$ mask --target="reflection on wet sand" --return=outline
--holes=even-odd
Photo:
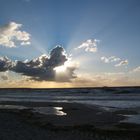
[[[68,114],[62,111],[63,109],[63,107],[35,107],[33,110],[33,112],[36,112],[41,114],[50,115],[54,115],[63,116]]]
[[[0,109],[9,109],[7,110],[11,109],[9,110],[13,109],[14,111],[14,109],[18,110],[29,109],[33,112],[36,113],[38,113],[46,115],[54,115],[63,116],[68,114],[62,111],[63,109],[63,107],[35,107],[31,108],[23,106],[17,105],[0,105]]]

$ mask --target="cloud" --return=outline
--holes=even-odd
[[[56,81],[66,82],[72,80],[70,79],[74,79],[78,77],[77,76],[74,72],[79,66],[79,64],[70,60],[69,60],[65,62],[64,65],[56,67],[54,69],[56,73],[55,80],[56,78]]]
[[[4,81],[8,81],[9,79],[9,71],[3,71],[5,72],[1,72],[0,75],[0,79]]]
[[[2,75],[1,78],[3,80],[8,80],[9,79],[7,75]]]
[[[30,45],[30,34],[25,31],[21,31],[20,29],[22,26],[22,24],[19,24],[15,22],[11,22],[1,27],[0,28],[0,46],[9,47],[9,48],[16,47],[18,43],[21,45]]]
[[[136,68],[131,71],[133,72],[140,72],[140,66],[136,67]]]
[[[60,78],[56,78],[57,76],[57,74],[55,70],[56,67],[63,66],[68,60],[67,55],[65,51],[62,47],[58,46],[51,51],[49,56],[45,55],[43,55],[37,58],[33,59],[30,61],[17,61],[13,62],[9,59],[6,57],[1,58],[0,61],[0,71],[4,71],[8,70],[13,71],[17,73],[21,73],[23,75],[31,77],[29,78],[31,79],[41,81],[64,81],[64,79],[68,81],[71,79],[76,77],[74,73],[74,72],[76,68],[77,67],[73,66],[70,65],[66,67],[65,73],[61,74],[63,77],[62,79]],[[59,77],[59,74],[58,76]]]
[[[97,43],[100,41],[96,39],[90,39],[84,42],[79,46],[76,48],[75,47],[76,51],[78,49],[83,49],[87,52],[97,52],[98,48],[97,50]]]
[[[103,56],[102,58],[101,56],[101,61],[105,63],[111,63],[115,62],[118,63],[113,66],[117,67],[129,65],[127,64],[129,63],[128,60],[122,60],[121,58],[114,56],[107,57]],[[119,63],[116,62],[120,61],[119,62]]]
[[[120,61],[121,59],[115,56],[105,57],[104,55],[102,58],[101,56],[101,60],[105,63],[108,63]]]
[[[137,79],[129,75],[127,74],[129,73],[119,72],[114,73],[116,72],[112,73],[99,73],[95,74],[97,73],[92,74],[82,73],[79,75],[78,74],[78,78],[71,80],[73,81],[72,84],[73,87],[84,87],[82,86],[88,87],[109,86],[134,86],[138,85],[139,87],[140,83],[140,79],[139,78]]]
[[[115,67],[125,66],[128,65],[129,61],[128,63],[128,60],[122,60],[122,61],[115,65]]]
[[[16,77],[15,79],[12,74],[11,76],[9,71],[9,79],[7,80],[0,80],[0,87],[27,87],[25,88],[30,87],[35,88],[33,87],[40,88],[48,87],[51,88],[57,88],[63,87],[61,88],[68,87],[91,87],[115,86],[139,86],[140,84],[140,78],[138,77],[134,77],[125,72],[107,73],[79,73],[77,77],[72,79],[71,82],[64,82],[61,80],[63,82],[49,81],[36,81],[29,79],[28,80],[26,76],[23,76],[16,74]],[[18,76],[20,77],[17,78],[17,76]],[[13,74],[15,74],[14,72]]]
[[[0,72],[9,70],[13,65],[13,62],[7,57],[0,57]]]
[[[21,45],[30,45],[32,43],[28,41],[26,42],[21,42]]]

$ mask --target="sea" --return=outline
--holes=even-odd
[[[64,88],[44,89],[19,89],[0,89],[0,103],[3,102],[14,101],[23,102],[56,102],[75,103],[79,103],[91,105],[95,105],[107,107],[123,108],[127,108],[140,107],[140,87],[103,87],[101,88]]]

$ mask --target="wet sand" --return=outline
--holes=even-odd
[[[4,102],[0,104],[11,105],[21,105],[27,107],[26,109],[0,109],[0,140],[42,140],[46,139],[53,140],[72,140],[70,139],[77,140],[104,140],[108,139],[119,140],[123,139],[124,140],[140,140],[140,124],[128,123],[122,121],[127,117],[123,116],[129,114],[136,114],[137,112],[133,110],[117,110],[111,111],[101,107],[97,106],[93,106],[74,103],[60,103],[26,102]],[[62,107],[63,109],[62,111],[68,115],[61,115],[63,116],[51,114],[41,114],[38,112],[34,112],[31,110],[35,107]]]

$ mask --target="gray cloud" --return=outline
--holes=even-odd
[[[8,80],[9,79],[7,75],[2,75],[1,78],[3,80]]]
[[[6,71],[10,69],[11,69],[11,68],[13,65],[12,61],[7,57],[0,57],[0,70],[1,72]]]
[[[64,81],[65,78],[65,81],[70,81],[70,79],[75,78],[75,76],[74,72],[76,68],[77,67],[71,66],[66,67],[65,73],[60,75],[62,75],[62,77],[66,77],[63,79],[59,78],[55,78],[60,76],[56,76],[56,71],[54,70],[55,68],[56,67],[64,65],[64,63],[68,61],[68,59],[64,49],[62,47],[58,46],[57,47],[53,49],[50,53],[50,55],[51,56],[43,55],[37,58],[30,61],[17,61],[13,62],[9,59],[6,57],[1,57],[0,60],[0,72],[10,70],[16,72],[16,73],[20,73],[23,75],[28,76],[32,79],[35,80],[44,81],[42,80],[49,81]]]

